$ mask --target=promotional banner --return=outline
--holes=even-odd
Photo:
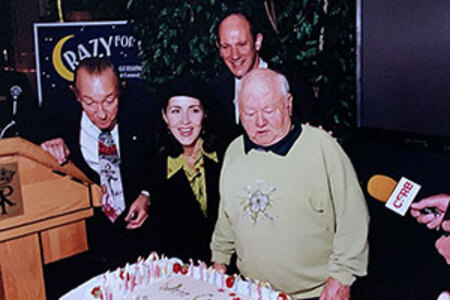
[[[116,21],[112,22],[88,22],[66,23],[34,23],[34,32],[36,60],[36,68],[39,103],[45,101],[46,96],[54,89],[67,86],[72,83],[74,76],[74,71],[81,60],[91,57],[108,57],[118,69],[120,78],[125,79],[139,78],[142,69],[138,54],[139,48],[138,43],[133,34],[132,25],[124,21]]]

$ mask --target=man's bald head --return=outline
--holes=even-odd
[[[242,91],[253,92],[257,93],[258,92],[264,93],[272,89],[268,87],[270,86],[276,88],[277,92],[287,97],[289,93],[289,84],[285,76],[277,72],[270,69],[262,68],[250,72],[249,74],[242,79],[239,92],[239,98]]]
[[[259,55],[258,53],[261,47],[263,37],[261,33],[255,33],[253,27],[247,18],[242,14],[232,14],[223,19],[218,28],[218,46],[220,55],[226,65],[230,71],[235,77],[240,78],[245,75],[250,71],[258,67],[259,63]]]
[[[256,31],[254,26],[247,16],[245,14],[241,13],[234,13],[230,14],[224,18],[222,20],[219,24],[217,33],[218,35],[218,40],[220,44],[220,31],[223,25],[225,27],[232,25],[232,24],[241,26],[242,27],[249,31],[251,36],[253,40],[254,41],[258,32]]]
[[[274,144],[279,141],[289,133],[291,126],[292,98],[286,78],[282,75],[269,69],[256,69],[247,74],[243,79],[238,94],[239,109],[241,122],[249,138],[256,144],[263,146],[269,146]]]

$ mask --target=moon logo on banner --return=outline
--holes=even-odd
[[[64,66],[64,65],[61,58],[61,53],[63,46],[67,40],[68,40],[74,37],[73,33],[64,37],[59,41],[58,42],[55,47],[52,54],[52,62],[57,73],[63,78],[69,81],[73,81],[74,77],[74,74]]]

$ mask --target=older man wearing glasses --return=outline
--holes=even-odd
[[[151,174],[152,150],[152,101],[142,89],[134,88],[126,88],[120,83],[113,65],[105,58],[90,58],[82,61],[75,72],[74,84],[70,87],[76,97],[60,97],[44,103],[44,109],[51,124],[46,132],[47,140],[41,144],[42,148],[50,153],[61,165],[70,159],[89,177],[102,185],[102,208],[95,212],[95,216],[88,226],[89,241],[95,252],[105,258],[108,268],[122,264],[126,261],[136,259],[136,255],[145,255],[149,238],[144,223],[147,218],[154,178]]]

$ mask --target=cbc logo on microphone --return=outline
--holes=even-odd
[[[402,177],[387,202],[386,207],[403,216],[405,215],[407,211],[421,187],[420,185],[404,177]]]

